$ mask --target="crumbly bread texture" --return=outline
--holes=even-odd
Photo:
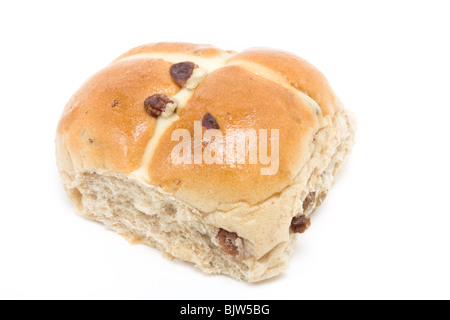
[[[353,146],[355,123],[352,114],[345,110],[323,75],[305,60],[287,52],[258,48],[238,53],[219,49],[212,46],[181,43],[160,43],[146,45],[133,49],[121,56],[91,78],[70,99],[59,122],[56,138],[57,163],[64,187],[81,215],[101,222],[133,243],[143,243],[159,249],[167,256],[190,262],[207,273],[224,274],[251,282],[260,281],[277,275],[286,269],[297,232],[304,232],[309,216],[324,200],[341,165]],[[206,114],[211,114],[225,137],[227,130],[279,129],[279,169],[275,175],[262,175],[260,170],[268,165],[247,163],[176,164],[171,161],[171,152],[180,141],[171,141],[175,129],[187,129],[194,137],[194,121],[201,121]],[[145,100],[154,95],[165,95],[171,101],[159,116],[150,116]],[[187,79],[174,79],[173,66],[182,62],[191,62],[196,66]],[[192,67],[187,63],[179,74]]]

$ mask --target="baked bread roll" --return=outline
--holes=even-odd
[[[228,275],[238,279],[255,282],[275,276],[286,269],[296,236],[306,230],[310,224],[309,216],[324,200],[343,161],[353,145],[355,124],[352,114],[345,110],[324,76],[308,62],[288,52],[258,48],[240,52],[224,51],[213,46],[182,43],[158,43],[138,47],[122,55],[87,81],[70,99],[61,116],[56,135],[56,156],[61,179],[67,194],[82,215],[101,222],[133,243],[143,243],[161,250],[165,256],[190,262],[207,273]]]

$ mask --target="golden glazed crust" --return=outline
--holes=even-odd
[[[318,128],[318,117],[304,99],[294,91],[287,90],[278,84],[248,71],[241,67],[231,65],[218,69],[207,76],[179,114],[180,118],[162,136],[149,167],[150,181],[154,184],[174,193],[176,197],[204,211],[215,210],[214,203],[230,203],[243,202],[253,205],[284,189],[297,174],[308,153],[313,134]],[[250,165],[248,156],[245,164],[227,164],[225,159],[223,164],[198,164],[176,165],[169,161],[173,148],[180,142],[171,140],[172,132],[177,129],[188,129],[192,137],[194,136],[194,121],[201,121],[206,113],[212,114],[219,124],[224,142],[229,130],[236,131],[254,129],[257,134],[259,129],[267,129],[269,139],[272,129],[279,129],[280,159],[278,174],[272,175],[261,175],[261,168],[268,167],[259,163]],[[212,142],[212,150],[216,152],[220,145]],[[204,135],[206,129],[202,127]]]
[[[77,170],[106,170],[129,174],[143,166],[148,171],[139,177],[147,183],[160,187],[201,210],[214,210],[218,204],[242,202],[253,204],[260,202],[287,187],[301,169],[309,153],[314,133],[326,124],[327,115],[333,115],[334,95],[323,75],[307,62],[289,53],[267,49],[252,49],[236,54],[221,50],[209,45],[198,45],[183,43],[160,43],[141,46],[126,53],[88,80],[70,100],[65,109],[58,128],[59,138],[72,159]],[[269,137],[272,129],[280,129],[280,161],[278,173],[274,175],[261,175],[262,164],[223,165],[173,165],[170,160],[170,152],[178,142],[170,140],[173,130],[181,128],[189,130],[193,136],[194,121],[200,121],[208,111],[216,118],[220,125],[221,132],[225,136],[228,129],[267,129]],[[162,132],[154,136],[155,126],[160,119],[152,118],[144,109],[144,99],[154,94],[164,94],[172,98],[182,89],[172,81],[169,70],[175,58],[195,61],[211,71],[195,90],[188,93],[188,98],[178,110],[178,118]],[[149,144],[153,145],[150,154],[144,155]],[[227,57],[220,62],[216,62],[217,57]],[[316,100],[323,114],[318,114]]]
[[[75,93],[68,103],[62,115],[58,128],[58,133],[67,150],[70,154],[77,170],[95,170],[102,169],[122,172],[128,174],[140,166],[145,147],[152,136],[156,123],[156,119],[149,116],[143,108],[143,101],[151,94],[162,93],[170,96],[179,91],[179,87],[174,83],[170,76],[169,71],[171,64],[162,60],[148,59],[134,59],[115,62],[92,77]]]
[[[262,48],[252,48],[244,51],[233,56],[228,62],[231,63],[248,62],[271,69],[282,76],[290,85],[309,96],[321,107],[323,116],[334,115],[335,109],[340,107],[340,103],[336,103],[336,98],[327,80],[323,74],[312,65],[305,60],[297,56],[287,52],[277,50]]]
[[[207,45],[186,43],[153,43],[140,46],[132,49],[120,56],[114,61],[116,61],[135,55],[150,53],[177,53],[207,57],[215,56],[222,53],[224,51],[211,45]]]

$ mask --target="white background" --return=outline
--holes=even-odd
[[[125,298],[164,299],[375,299],[450,298],[450,211],[449,207],[450,67],[450,9],[448,1],[192,1],[2,1],[0,5],[0,127],[1,132],[0,273],[0,298]],[[54,155],[54,134],[61,111],[71,95],[87,78],[123,52],[137,45],[159,41],[182,41],[214,44],[225,49],[239,50],[255,46],[273,47],[293,52],[307,59],[323,71],[346,106],[355,112],[359,122],[355,149],[326,201],[314,217],[309,232],[299,237],[289,270],[275,279],[252,285],[222,276],[207,276],[186,263],[164,259],[158,251],[139,245],[130,245],[124,239],[100,225],[78,216],[60,186]]]

